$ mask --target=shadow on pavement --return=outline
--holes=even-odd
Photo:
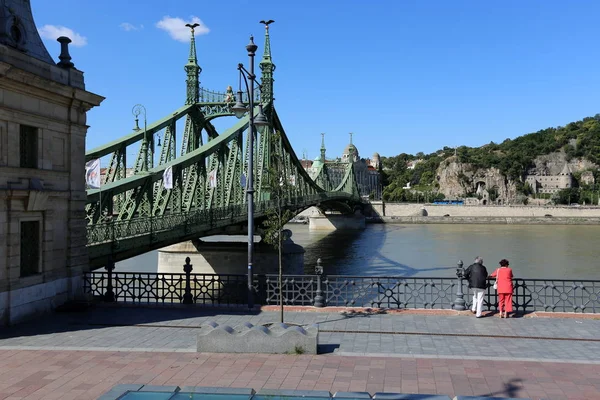
[[[498,391],[485,394],[481,395],[487,397],[491,397],[499,395],[505,396],[509,398],[513,398],[517,397],[523,388],[522,386],[523,379],[519,378],[512,378],[507,382],[503,384],[503,390]]]
[[[336,349],[340,348],[340,344],[335,343],[337,344],[318,344],[317,349],[317,354],[322,355],[320,354],[325,354],[334,353]]]
[[[249,310],[245,307],[235,308],[213,308],[209,307],[168,305],[163,307],[159,306],[148,306],[115,304],[115,306],[99,305],[93,303],[86,307],[80,306],[63,308],[56,311],[33,320],[26,321],[9,327],[0,327],[0,339],[5,339],[26,336],[32,336],[64,332],[70,332],[94,329],[104,326],[156,325],[189,328],[199,327],[201,323],[194,323],[193,319],[203,317],[233,316],[237,315],[251,317],[262,313],[257,309]]]

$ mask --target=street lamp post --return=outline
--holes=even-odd
[[[248,248],[247,271],[248,303],[248,309],[254,308],[253,283],[254,234],[254,206],[253,199],[254,189],[253,185],[254,173],[254,138],[256,130],[267,126],[268,122],[262,111],[262,104],[259,104],[259,111],[255,118],[254,113],[254,86],[256,77],[254,73],[254,58],[258,47],[253,40],[253,36],[250,36],[250,41],[246,48],[249,57],[250,71],[247,71],[242,64],[238,64],[238,69],[240,73],[240,86],[238,91],[236,104],[231,109],[237,118],[242,118],[247,111],[249,117],[248,168],[246,180],[246,190],[248,210]],[[243,102],[243,93],[241,89],[241,83],[242,77],[246,87],[249,104],[247,108]]]
[[[132,109],[132,113],[135,118],[135,124],[134,131],[140,131],[139,122],[139,115],[142,114],[144,119],[144,132],[142,142],[142,154],[143,152],[142,169],[144,171],[153,168],[155,147],[154,144],[154,135],[151,135],[148,139],[147,130],[147,120],[146,111],[145,107],[141,104],[136,104]],[[156,146],[161,147],[161,142],[159,134],[157,133],[158,142]]]
[[[152,168],[152,165],[148,166],[148,151],[150,146],[153,161],[153,145],[148,143],[149,141],[147,137],[147,122],[146,111],[145,107],[141,104],[136,104],[132,109],[132,113],[135,118],[135,126],[134,130],[139,131],[139,115],[143,113],[144,121],[144,132],[142,142],[142,151],[143,155],[142,166],[142,171],[148,171],[149,167]]]

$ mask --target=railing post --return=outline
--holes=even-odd
[[[454,302],[454,310],[461,311],[466,310],[465,304],[464,295],[462,291],[463,267],[463,261],[459,260],[457,264],[457,268],[456,272],[457,278],[457,289],[456,298]]]
[[[317,259],[317,264],[315,268],[315,272],[317,276],[317,282],[316,295],[314,299],[314,306],[319,308],[326,307],[326,300],[323,295],[322,284],[322,280],[323,270],[321,258]]]
[[[112,271],[115,269],[115,264],[112,259],[112,257],[110,257],[105,267],[108,273],[107,276],[107,282],[106,291],[104,295],[104,301],[107,302],[115,302],[115,297],[113,289],[112,279],[113,275]]]
[[[186,275],[186,282],[185,291],[183,297],[183,304],[193,304],[193,297],[191,291],[191,273],[193,269],[193,267],[190,263],[190,257],[186,257],[184,266],[183,267],[184,271]]]

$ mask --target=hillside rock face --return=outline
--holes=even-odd
[[[498,169],[494,168],[485,169],[475,168],[470,164],[459,163],[456,157],[450,157],[442,162],[438,168],[437,173],[437,180],[439,184],[439,192],[444,194],[446,198],[450,199],[455,198],[461,198],[467,196],[473,196],[479,188],[488,190],[489,191],[495,189],[498,195],[497,199],[503,202],[516,197],[516,184],[505,177]]]
[[[441,162],[436,172],[439,192],[444,194],[447,199],[461,198],[470,196],[475,197],[484,189],[488,191],[496,191],[498,195],[496,203],[503,203],[512,201],[517,197],[516,182],[512,181],[505,176],[496,168],[475,168],[470,164],[460,163],[454,155]],[[567,162],[565,152],[556,152],[538,157],[534,160],[534,166],[527,171],[527,175],[554,176],[561,174],[566,162],[572,173],[600,168],[599,166],[583,158],[573,158]],[[589,172],[582,175],[581,180],[583,184],[594,183],[593,173]]]
[[[562,151],[539,156],[534,160],[535,167],[528,170],[528,175],[558,175],[562,170],[567,162],[565,153]],[[590,169],[598,169],[597,165],[583,158],[573,158],[567,163],[572,173]]]

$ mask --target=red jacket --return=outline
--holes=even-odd
[[[513,293],[513,286],[512,282],[513,276],[512,269],[508,267],[500,267],[489,276],[496,277],[497,283],[497,293]]]

